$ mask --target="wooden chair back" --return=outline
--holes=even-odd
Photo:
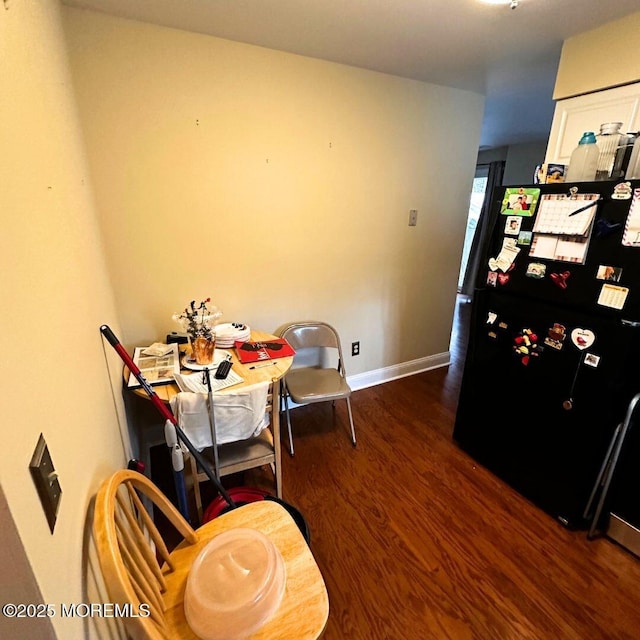
[[[129,615],[123,617],[128,635],[135,640],[166,640],[170,634],[164,614],[163,594],[166,590],[166,573],[176,570],[166,544],[143,503],[143,498],[147,499],[160,510],[188,544],[194,544],[197,539],[194,531],[174,506],[148,478],[135,471],[122,470],[109,477],[99,489],[96,497],[93,529],[99,561],[111,601],[115,604],[130,607]]]
[[[267,500],[247,504],[222,515],[195,530],[189,525],[174,506],[150,480],[137,472],[122,469],[103,482],[96,497],[94,521],[94,534],[98,556],[110,601],[130,614],[122,617],[128,637],[134,640],[199,640],[187,623],[184,607],[184,598],[188,577],[194,563],[209,543],[218,535],[233,529],[252,528],[263,533],[273,542],[284,560],[287,581],[283,600],[278,610],[251,638],[255,640],[315,640],[322,634],[329,614],[328,594],[320,571],[306,542],[293,518],[280,504]],[[183,538],[170,552],[166,543],[145,507],[145,499],[154,505]]]

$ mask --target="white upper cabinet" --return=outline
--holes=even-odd
[[[592,131],[597,134],[602,123],[611,122],[622,122],[621,133],[640,131],[640,82],[557,101],[546,154],[545,162],[554,162],[568,165],[571,154],[585,131]]]

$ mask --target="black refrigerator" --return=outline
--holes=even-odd
[[[586,529],[589,524],[586,509],[617,427],[623,422],[630,401],[640,390],[640,181],[568,183],[497,187],[491,195],[487,232],[472,302],[470,334],[453,436],[460,447],[549,515],[571,528]],[[619,489],[623,501],[640,499],[640,487]],[[628,453],[640,461],[640,451]]]

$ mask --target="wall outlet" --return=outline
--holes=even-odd
[[[409,213],[409,226],[416,226],[417,224],[417,216],[418,212],[416,209],[412,209]]]
[[[352,342],[352,353],[351,351],[352,356],[356,356],[360,354],[360,343],[361,342],[357,341],[356,342]]]

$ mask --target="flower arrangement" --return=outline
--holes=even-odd
[[[215,326],[218,319],[222,314],[214,305],[211,309],[207,306],[211,301],[210,297],[197,304],[193,299],[181,314],[173,314],[172,318],[182,326],[192,342],[199,338],[203,338],[207,340],[214,340],[215,334]]]

